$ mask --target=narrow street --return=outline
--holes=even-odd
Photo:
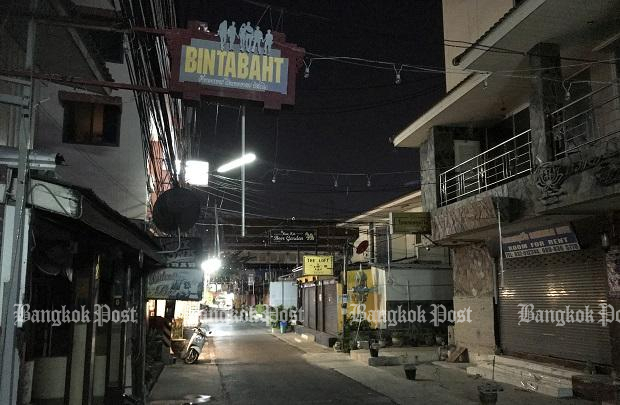
[[[213,335],[208,346],[205,347],[197,364],[187,365],[181,362],[166,367],[155,386],[150,398],[152,405],[169,405],[182,404],[202,395],[212,396],[209,403],[224,404],[289,404],[293,403],[314,404],[358,404],[362,403],[383,404],[394,404],[391,400],[335,371],[318,367],[307,362],[302,358],[303,352],[271,335],[263,323],[222,323],[210,324]]]

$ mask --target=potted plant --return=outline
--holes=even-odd
[[[279,329],[279,322],[277,321],[272,321],[271,324],[271,332],[275,334]]]
[[[403,366],[407,380],[414,380],[416,379],[416,375],[417,369],[416,365],[412,363],[408,363],[410,364],[404,364]]]
[[[378,357],[379,349],[379,343],[375,341],[374,341],[370,344],[369,349],[371,358],[372,357]]]
[[[404,345],[405,341],[405,335],[403,332],[397,331],[392,334],[392,345],[396,347],[400,347]]]

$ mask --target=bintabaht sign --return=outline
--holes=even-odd
[[[171,88],[185,99],[198,100],[203,96],[256,101],[264,103],[265,108],[280,109],[282,104],[293,105],[295,100],[295,86],[297,71],[303,65],[304,49],[287,42],[284,34],[268,29],[264,31],[260,26],[249,23],[242,23],[238,28],[235,22],[228,23],[225,19],[220,25],[217,33],[209,32],[201,22],[193,21],[188,24],[188,29],[169,30],[165,36],[168,45],[171,62]]]

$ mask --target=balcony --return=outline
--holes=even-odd
[[[555,111],[550,114],[553,142],[553,158],[557,160],[580,152],[583,148],[620,133],[620,120],[619,97],[614,85],[608,85],[580,97]]]
[[[531,150],[531,130],[527,130],[440,174],[439,179],[440,206],[444,206],[469,196],[474,195],[493,188],[530,173],[532,169]]]

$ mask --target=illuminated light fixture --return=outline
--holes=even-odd
[[[371,176],[369,175],[367,175],[367,187],[371,187]]]
[[[213,257],[206,260],[201,263],[201,268],[206,275],[211,275],[215,273],[222,268],[222,264],[221,260],[217,257]]]
[[[337,176],[335,177],[334,178],[334,188],[338,188],[338,176]]]
[[[277,170],[274,169],[272,180],[272,184],[273,183],[275,184],[276,182]]]
[[[184,177],[186,183],[196,186],[208,186],[209,170],[209,163],[205,161],[193,160],[189,160],[185,162],[185,170]],[[175,164],[177,173],[180,173],[181,169],[181,161],[176,159]]]
[[[249,153],[244,155],[239,158],[220,166],[217,170],[218,173],[223,173],[242,166],[250,163],[256,160],[256,155],[252,153]]]

